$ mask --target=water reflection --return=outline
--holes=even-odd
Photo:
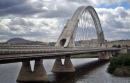
[[[52,76],[50,76],[51,78],[51,82],[49,83],[74,83],[78,82],[81,78],[84,78],[84,74],[86,76],[88,74],[92,71],[99,67],[108,62],[109,61],[105,61],[95,60],[97,61],[92,61],[88,63],[88,62],[81,65],[79,65],[75,67],[76,71],[77,72],[69,73],[56,73]],[[87,83],[83,81],[82,81],[82,83]]]

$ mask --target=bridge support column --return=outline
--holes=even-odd
[[[43,64],[43,60],[35,60],[34,70],[33,73],[33,77],[32,81],[35,82],[48,82],[49,80],[49,79],[46,72],[44,67]]]
[[[30,61],[22,62],[22,66],[17,79],[17,82],[45,82],[49,81],[49,79],[47,75],[43,65],[43,61],[41,60],[36,60],[35,63],[34,67],[34,71],[32,73],[31,68]]]
[[[111,58],[113,57],[111,52],[107,52],[107,53],[110,59]]]
[[[59,72],[74,72],[75,70],[75,68],[74,68],[72,63],[70,59],[70,56],[69,56],[65,57],[65,59],[64,64],[62,64],[61,58],[56,58],[55,62],[52,69],[52,72],[56,72],[54,73]]]
[[[65,57],[64,68],[65,72],[75,72],[75,69],[70,59],[70,56],[66,56],[68,57]]]
[[[53,72],[58,72],[62,71],[63,65],[62,64],[61,57],[60,57],[56,58],[56,59],[53,66],[52,71]]]
[[[99,53],[98,53],[100,61],[101,60],[106,60],[110,59],[110,58],[107,53],[108,52],[101,52]]]
[[[32,74],[31,68],[30,61],[24,61],[23,63],[22,61],[22,66],[17,79],[17,82],[26,82],[32,79],[31,77],[33,76],[31,76]]]

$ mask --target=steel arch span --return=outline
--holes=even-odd
[[[56,46],[72,47],[75,47],[75,41],[74,41],[76,36],[76,32],[78,27],[78,23],[80,19],[79,20],[80,15],[84,14],[82,13],[88,11],[90,14],[93,20],[95,27],[98,40],[99,45],[103,44],[105,40],[104,38],[104,34],[101,26],[99,18],[95,10],[92,6],[82,6],[80,7],[79,7],[73,15],[71,19],[67,21],[67,22],[59,38],[58,39],[58,40],[55,45]]]

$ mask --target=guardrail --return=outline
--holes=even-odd
[[[49,46],[37,45],[0,45],[0,49],[15,49],[19,48],[23,49],[27,48],[28,49],[33,49],[40,48],[38,49],[42,48],[40,49],[45,48],[63,48],[59,46]]]
[[[48,47],[44,48],[37,48],[33,49],[35,48],[32,49],[28,48],[30,49],[26,48],[22,49],[24,48],[16,48],[18,49],[14,48],[9,48],[7,49],[3,48],[5,49],[0,49],[0,55],[4,54],[8,55],[9,54],[27,54],[31,53],[29,54],[34,53],[45,53],[58,52],[66,52],[79,51],[90,51],[88,50],[92,51],[94,51],[98,50],[96,51],[101,50],[106,50],[104,49],[109,50],[117,50],[119,49],[109,48],[84,48],[86,47],[80,48],[70,48],[56,47],[58,48],[54,47],[50,48],[52,47],[46,48]]]

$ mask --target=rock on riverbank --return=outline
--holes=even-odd
[[[119,76],[127,76],[125,77],[130,76],[130,69],[124,68],[116,68],[114,72],[114,75]]]

